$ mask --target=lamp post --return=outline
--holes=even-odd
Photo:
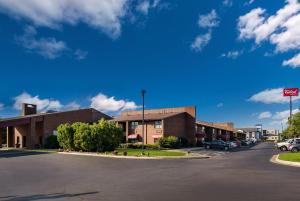
[[[142,114],[142,155],[144,152],[144,142],[145,144],[144,137],[144,131],[145,115],[145,96],[146,90],[143,89],[141,92],[143,105]]]

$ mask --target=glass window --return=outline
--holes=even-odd
[[[159,129],[163,128],[162,127],[162,121],[155,121],[154,126],[154,128]]]
[[[131,122],[131,129],[136,129],[138,126],[138,122]]]

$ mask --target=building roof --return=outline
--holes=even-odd
[[[245,132],[256,132],[257,130],[257,128],[237,128],[237,130],[241,130]]]
[[[99,111],[92,108],[88,108],[86,109],[82,109],[66,111],[59,112],[43,113],[34,114],[30,115],[14,117],[10,118],[0,119],[0,128],[1,126],[1,125],[5,125],[6,123],[11,122],[28,123],[30,120],[30,118],[40,118],[42,121],[42,117],[45,116],[55,115],[59,114],[70,113],[80,111],[92,111],[101,113],[99,112]],[[107,115],[105,115],[109,118],[112,118]],[[104,116],[105,114],[102,113]]]
[[[180,114],[184,114],[184,112],[175,112],[175,113],[157,114],[145,114],[145,121],[161,120],[169,118]],[[123,115],[116,117],[112,120],[117,122],[134,121],[142,121],[142,115]]]
[[[233,132],[236,132],[236,130],[225,126],[217,125],[215,123],[211,122],[197,121],[196,124],[208,127],[219,129]]]

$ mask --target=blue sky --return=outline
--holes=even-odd
[[[252,126],[258,122],[269,128],[280,128],[287,118],[289,105],[286,98],[281,97],[282,87],[300,87],[300,61],[300,18],[300,3],[296,0],[265,1],[261,0],[239,1],[230,0],[208,1],[195,1],[191,2],[175,0],[64,0],[60,1],[48,0],[42,1],[26,0],[0,0],[0,67],[1,71],[0,86],[0,117],[14,116],[20,113],[20,103],[25,101],[38,104],[40,111],[53,110],[65,110],[77,108],[93,107],[107,113],[115,115],[120,111],[139,108],[141,104],[140,89],[146,89],[146,108],[172,107],[190,105],[196,105],[198,119],[217,122],[232,121],[239,127]],[[294,107],[300,106],[296,99]]]

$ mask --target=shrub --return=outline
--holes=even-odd
[[[158,145],[161,147],[166,148],[179,148],[180,146],[180,142],[178,138],[174,136],[167,136],[169,137],[164,137],[159,139],[158,141]]]
[[[119,145],[122,139],[123,133],[121,129],[114,123],[103,119],[96,123],[91,125],[84,123],[65,124],[58,126],[58,139],[60,146],[67,150],[90,151],[96,151],[100,152],[111,151],[115,150]]]
[[[57,134],[57,139],[59,143],[59,146],[66,150],[73,150],[74,148],[74,141],[73,136],[74,138],[74,132],[72,126],[69,124],[62,124],[57,128],[58,136]]]
[[[74,142],[75,148],[76,150],[87,151],[94,151],[95,149],[95,143],[96,143],[93,135],[92,134],[91,129],[89,125],[84,123],[78,123],[72,125],[74,132],[75,130],[74,137]]]
[[[57,137],[58,136],[52,135],[50,136],[46,139],[45,148],[50,149],[56,149],[60,148],[59,143]]]

